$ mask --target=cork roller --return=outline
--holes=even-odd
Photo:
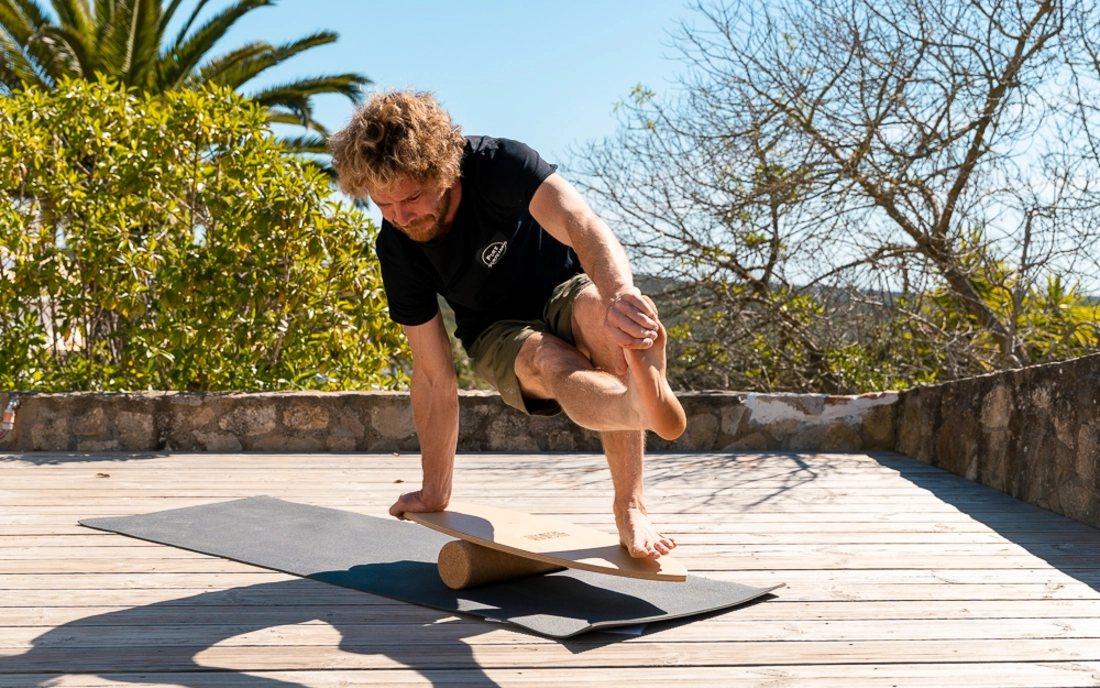
[[[438,568],[441,579],[449,588],[457,590],[539,574],[562,570],[562,567],[488,548],[462,540],[448,542],[441,548],[438,558]]]

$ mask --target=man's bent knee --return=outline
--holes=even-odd
[[[542,360],[547,338],[558,339],[545,333],[535,333],[525,340],[515,360],[515,373],[520,385],[523,395],[533,398],[550,399],[552,395],[544,382],[545,378],[542,372]]]
[[[598,368],[605,370],[614,370],[616,359],[619,353],[619,348],[606,332],[605,327],[607,308],[595,286],[590,284],[577,296],[573,311],[573,330],[577,348]]]
[[[524,395],[544,399],[554,398],[552,380],[563,377],[579,370],[593,369],[593,365],[576,347],[549,333],[537,333],[530,336],[523,344],[515,364],[515,371]]]

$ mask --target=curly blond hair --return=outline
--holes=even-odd
[[[449,114],[442,109],[431,93],[427,92],[389,90],[372,94],[367,103],[356,110],[349,125],[328,139],[340,190],[355,198],[363,198],[369,189],[390,187],[404,176],[418,183],[438,183],[447,188],[458,179],[465,141],[460,126],[452,124]]]

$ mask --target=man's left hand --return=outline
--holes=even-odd
[[[406,512],[413,513],[422,513],[442,511],[447,508],[448,500],[428,500],[423,495],[423,490],[418,491],[402,494],[398,500],[389,510],[390,515],[395,517],[401,520],[405,520],[404,515]]]

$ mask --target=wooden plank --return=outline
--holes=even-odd
[[[1092,581],[1100,574],[1100,560],[1093,556],[1070,556],[1042,559],[1033,556],[989,555],[882,556],[792,554],[784,557],[730,552],[702,546],[676,547],[673,565],[679,570],[700,573],[707,570],[734,568],[739,571],[852,570],[923,570],[934,569],[958,571],[969,570],[1070,570],[1088,575]],[[110,557],[90,556],[53,557],[49,556],[0,557],[0,572],[31,574],[64,573],[76,570],[86,573],[139,572],[169,571],[176,572],[231,572],[247,570],[248,565],[168,547],[164,554],[146,552],[142,555]],[[611,573],[604,564],[614,555],[622,566],[633,566],[639,573],[630,577],[675,581],[684,579],[668,572],[668,561],[660,571],[666,577],[658,578],[641,575],[654,573],[641,568],[646,564],[627,561],[625,549],[621,556],[613,548],[622,548],[617,544],[582,551],[584,569],[610,575],[625,575],[620,567],[619,573]],[[547,553],[536,559],[555,564],[559,558]]]
[[[305,623],[286,612],[282,624],[268,625],[244,616],[232,623],[159,626],[135,619],[130,625],[67,625],[58,630],[29,626],[0,628],[0,652],[27,651],[39,645],[72,649],[125,647],[129,649],[194,646],[213,636],[220,647],[287,647],[327,645],[336,634],[364,646],[419,645],[423,651],[462,642],[471,647],[538,644],[561,645],[560,641],[524,634],[482,621],[452,618],[432,622],[430,632],[426,632],[424,620],[400,623],[367,616],[368,623]],[[735,643],[795,643],[812,637],[815,642],[922,642],[928,640],[991,641],[1100,639],[1100,619],[1013,619],[1010,624],[1003,619],[907,620],[902,624],[894,620],[786,620],[777,622],[764,620],[661,624],[630,643],[647,645]],[[1100,641],[1084,657],[1100,661]],[[582,637],[569,642],[589,642]]]
[[[0,573],[0,590],[65,590],[76,591],[99,590],[123,590],[139,588],[183,589],[208,588],[231,586],[250,586],[265,583],[293,580],[293,576],[253,567],[246,567],[239,572],[227,573],[154,573],[126,574],[70,572],[66,574],[20,574]]]
[[[7,469],[0,465],[0,473],[10,478],[13,489],[33,486],[49,478],[54,484],[77,488],[96,485],[107,486],[122,482],[141,482],[158,483],[175,481],[195,483],[218,477],[224,472],[226,479],[234,483],[282,484],[300,479],[306,484],[340,485],[345,481],[368,485],[385,486],[400,480],[408,481],[421,478],[421,468],[416,461],[400,466],[363,465],[353,468],[331,468],[322,466],[285,468],[272,461],[264,468],[241,468],[230,465],[216,468],[190,467],[168,468],[158,465],[95,466],[77,470],[45,468],[23,469]],[[863,471],[835,472],[800,476],[733,469],[715,471],[703,477],[672,471],[653,470],[647,461],[647,482],[654,488],[670,485],[678,489],[731,491],[744,489],[760,491],[799,487],[814,489],[890,489],[910,492],[972,489],[975,494],[996,494],[995,490],[946,472],[919,474],[880,473]],[[535,485],[566,485],[589,489],[603,486],[611,476],[602,458],[598,464],[572,469],[555,468],[552,472],[513,465],[456,468],[456,480],[476,484],[497,484],[512,479],[527,487]]]
[[[48,501],[62,494],[71,494],[82,499],[95,499],[97,495],[110,493],[126,497],[163,497],[166,490],[176,498],[205,496],[207,490],[215,494],[241,493],[254,494],[270,489],[307,495],[322,495],[329,492],[345,497],[364,492],[394,492],[419,486],[420,474],[398,481],[389,479],[376,481],[354,476],[334,477],[331,481],[281,480],[250,479],[246,476],[232,480],[213,476],[190,480],[147,480],[128,479],[115,473],[112,477],[79,481],[48,479],[12,484],[5,482],[0,489],[0,499],[27,499],[39,496]],[[646,496],[656,499],[686,499],[706,497],[736,503],[770,503],[808,504],[842,500],[857,503],[874,503],[880,496],[894,496],[926,503],[949,500],[953,503],[1003,505],[1018,505],[1022,508],[1037,509],[996,490],[963,485],[932,489],[888,483],[876,487],[813,485],[794,491],[794,486],[778,484],[769,487],[756,484],[743,489],[735,485],[720,490],[711,486],[699,487],[652,481],[647,487]],[[488,490],[508,495],[515,499],[537,499],[547,494],[565,494],[577,499],[597,499],[614,494],[609,476],[586,484],[567,480],[539,480],[515,474],[494,480],[455,480],[455,492]]]
[[[218,476],[235,483],[253,482],[275,484],[302,481],[306,484],[338,484],[348,480],[361,484],[382,486],[392,484],[395,479],[420,478],[420,465],[411,462],[404,466],[376,466],[367,464],[356,468],[334,469],[323,467],[286,468],[273,463],[266,467],[243,468],[229,465],[215,469],[184,467],[169,469],[153,466],[144,467],[131,465],[75,469],[57,468],[0,469],[13,489],[30,487],[47,481],[66,486],[106,485],[130,481],[153,482],[198,482]],[[704,478],[667,471],[653,470],[653,487],[672,485],[680,489],[699,490],[729,489],[762,491],[795,486],[817,489],[880,489],[913,492],[934,490],[973,490],[976,483],[948,473],[905,476],[895,473],[838,472],[802,477],[787,477],[734,469],[714,473]],[[514,467],[474,467],[455,475],[457,480],[474,484],[503,482],[510,478],[520,480],[522,485],[559,484],[591,488],[603,485],[611,475],[601,460],[601,465],[570,471],[543,472]],[[978,495],[988,490],[977,489]]]
[[[856,496],[865,493],[883,493],[927,496],[940,494],[977,498],[995,498],[1004,494],[1000,491],[963,480],[932,480],[914,482],[895,476],[885,476],[872,480],[864,478],[822,478],[804,481],[770,480],[742,475],[716,477],[708,481],[681,480],[674,476],[657,477],[647,480],[647,490],[677,494],[770,495],[795,499],[830,493],[840,493]],[[311,490],[332,489],[400,489],[400,485],[418,484],[421,476],[420,470],[378,472],[366,470],[320,475],[315,471],[281,471],[273,466],[270,470],[225,475],[226,484],[239,487],[300,485]],[[3,487],[13,491],[47,488],[81,491],[110,489],[114,486],[127,487],[170,485],[175,482],[190,487],[202,487],[220,479],[214,470],[189,473],[173,471],[159,477],[139,472],[121,472],[116,469],[106,469],[79,477],[43,473],[22,477],[11,476],[11,482]],[[561,487],[587,492],[603,491],[610,487],[610,474],[605,469],[582,476],[558,475],[551,476],[516,470],[499,469],[491,472],[470,472],[455,476],[455,484],[460,488],[478,488],[482,486],[506,489],[510,486],[529,492]],[[0,475],[11,475],[0,468]],[[273,478],[270,471],[279,471]]]
[[[837,475],[800,479],[763,477],[742,473],[714,476],[707,480],[696,480],[672,474],[654,475],[647,482],[649,489],[670,489],[692,493],[715,491],[728,494],[741,491],[778,493],[796,488],[853,492],[862,491],[887,491],[911,494],[950,493],[981,495],[996,495],[999,491],[958,478],[947,478],[940,476],[921,477]],[[192,485],[200,485],[217,479],[219,471],[165,471],[160,476],[140,471],[103,467],[78,474],[43,472],[15,475],[0,468],[0,474],[11,476],[11,490],[53,486],[69,489],[105,489],[120,483],[169,484],[174,481]],[[282,485],[301,482],[305,486],[351,486],[385,488],[396,484],[418,482],[421,476],[420,468],[386,469],[363,468],[358,470],[330,472],[302,469],[286,472],[273,465],[266,471],[227,472],[226,479],[232,484]],[[580,473],[558,473],[551,475],[516,469],[499,468],[469,471],[455,476],[460,485],[505,485],[512,481],[523,489],[551,486],[565,486],[583,490],[603,489],[611,477],[606,468]]]
[[[999,525],[995,528],[976,521],[914,524],[901,518],[889,521],[867,522],[862,521],[815,519],[816,526],[804,520],[789,517],[745,518],[739,523],[727,527],[724,534],[721,527],[709,524],[677,523],[674,516],[668,516],[657,523],[661,531],[673,534],[722,535],[735,541],[757,542],[771,535],[807,544],[828,544],[850,538],[858,542],[868,538],[899,539],[904,542],[922,542],[937,543],[941,537],[976,538],[991,539],[995,542],[1038,543],[1056,542],[1065,545],[1097,546],[1097,535],[1091,530],[1084,532],[1070,528],[1028,527],[1026,522]],[[87,514],[36,516],[30,515],[7,518],[0,516],[0,527],[7,535],[32,536],[64,535],[69,536],[86,536],[91,529],[77,525],[77,518],[128,514],[118,512],[107,514]],[[614,527],[609,515],[598,519],[589,516],[587,522],[577,517],[576,522],[607,530]],[[134,513],[149,513],[158,509],[148,508]],[[107,533],[112,539],[123,536]]]
[[[204,582],[194,583],[189,587],[135,587],[128,589],[33,589],[22,591],[17,595],[2,595],[0,599],[10,600],[0,608],[7,609],[9,604],[35,608],[120,606],[128,608],[151,605],[195,607],[230,604],[247,608],[259,607],[312,606],[325,610],[335,605],[357,607],[380,604],[401,604],[418,609],[423,608],[375,595],[306,579],[293,578],[249,584],[248,580],[231,578],[216,585]]]
[[[1047,518],[1055,515],[1037,508],[1010,502],[945,502],[941,500],[923,500],[890,496],[877,500],[816,500],[811,502],[769,501],[762,504],[755,500],[711,499],[681,497],[675,501],[658,498],[647,498],[650,514],[676,513],[688,510],[712,516],[798,512],[808,514],[864,514],[868,520],[876,515],[904,513],[912,518],[922,514],[930,518],[965,516],[982,519],[1025,515],[1035,518]],[[349,492],[305,493],[294,490],[255,490],[251,491],[211,490],[182,491],[166,489],[161,500],[164,508],[177,508],[194,504],[226,501],[264,494],[296,502],[326,502],[331,504],[385,506],[387,510],[399,494]],[[559,514],[586,511],[593,513],[610,512],[611,494],[588,497],[545,491],[522,498],[514,494],[498,495],[481,490],[482,499],[489,495],[495,502],[507,502],[510,508],[531,513]],[[23,510],[56,507],[83,508],[87,509],[117,506],[123,503],[146,503],[151,490],[140,490],[132,494],[101,492],[81,498],[75,495],[66,499],[64,493],[3,499],[4,507]]]
[[[0,471],[15,478],[50,475],[59,480],[98,478],[102,472],[114,476],[139,476],[143,479],[161,479],[171,476],[183,479],[197,479],[225,471],[227,475],[280,481],[294,475],[314,479],[330,479],[334,476],[383,478],[406,473],[418,475],[421,469],[419,456],[390,461],[367,457],[347,465],[295,463],[273,458],[245,465],[229,457],[220,463],[198,460],[182,462],[169,459],[141,461],[17,467],[0,463]],[[900,486],[924,484],[941,486],[975,484],[965,478],[943,470],[918,464],[919,468],[901,470],[868,466],[833,467],[791,471],[773,468],[757,469],[729,463],[698,470],[683,470],[675,464],[664,464],[647,454],[647,474],[653,473],[656,482],[675,481],[685,485],[713,486],[729,481],[759,483],[765,486],[846,483],[856,486],[895,481]],[[596,454],[573,464],[551,460],[536,464],[520,461],[470,461],[470,455],[456,456],[456,469],[464,479],[484,480],[510,474],[545,480],[574,480],[582,482],[597,482],[609,474],[605,458]]]
[[[167,597],[145,598],[144,605],[134,606],[128,597],[127,604],[78,606],[66,604],[61,600],[45,605],[12,606],[25,600],[21,597],[0,605],[5,625],[9,627],[30,626],[42,629],[67,624],[84,626],[181,625],[230,625],[236,623],[259,623],[273,625],[300,623],[361,624],[377,621],[389,623],[422,623],[439,617],[440,612],[367,594],[328,594],[331,590],[315,590],[304,594],[254,592],[240,601],[231,593],[208,593],[187,603]],[[1042,619],[1056,622],[1083,619],[1093,622],[1100,618],[1100,599],[1054,600],[1029,599],[1009,600],[951,600],[838,602],[834,601],[793,602],[778,597],[765,603],[753,604],[696,622],[706,624],[797,621],[888,621],[905,624],[910,620],[961,620],[994,619],[1010,624],[1019,619]]]
[[[942,497],[911,497],[895,494],[873,495],[850,499],[831,495],[813,499],[715,498],[708,501],[706,495],[650,495],[645,500],[664,512],[702,515],[764,513],[863,513],[872,514],[905,512],[915,517],[924,514],[934,519],[942,514],[964,514],[981,518],[1010,513],[1019,513],[1052,520],[1071,520],[1009,498],[993,500],[953,500]],[[368,507],[388,509],[400,493],[416,487],[371,491],[362,490],[306,492],[298,489],[207,489],[184,492],[167,486],[163,489],[150,488],[131,492],[98,491],[46,493],[28,489],[25,497],[6,497],[0,502],[4,508],[23,511],[62,508],[99,509],[116,506],[164,504],[163,509],[267,495],[291,501]],[[610,510],[612,495],[610,488],[598,494],[573,494],[561,488],[540,490],[527,493],[480,486],[456,493],[465,497],[454,501],[465,502],[475,494],[479,502],[489,499],[510,504],[513,509],[523,508],[526,513],[577,513],[602,514]]]
[[[602,637],[558,643],[519,642],[510,644],[471,646],[466,641],[431,644],[432,635],[447,624],[425,626],[420,643],[381,644],[342,637],[333,629],[331,638],[321,645],[260,646],[244,644],[228,647],[212,636],[192,645],[165,647],[156,653],[127,651],[125,644],[114,649],[47,647],[2,659],[8,672],[57,671],[59,667],[82,672],[135,671],[152,668],[161,671],[193,671],[197,659],[205,666],[252,671],[332,668],[391,669],[415,666],[418,670],[479,667],[483,669],[520,667],[544,669],[599,667],[718,667],[736,665],[882,663],[883,658],[897,658],[909,663],[1003,662],[1009,656],[1020,662],[1097,662],[1100,646],[1095,639],[1036,639],[974,640],[961,643],[955,640],[836,642],[811,640],[796,642],[641,643],[630,640],[610,644]]]
[[[674,688],[697,688],[701,683],[739,688],[780,688],[798,686],[812,688],[890,687],[939,688],[948,685],[963,688],[1035,688],[1095,686],[1100,678],[1100,664],[1088,662],[998,663],[980,664],[892,664],[785,665],[710,667],[701,672],[679,667],[598,667],[555,669],[455,667],[443,670],[413,669],[264,671],[230,672],[206,668],[201,672],[112,672],[109,678],[93,675],[12,674],[8,678],[14,686],[35,686],[48,678],[51,686],[66,688],[100,688],[123,685],[133,688],[161,688],[166,685],[184,685],[194,688],[253,688],[260,681],[315,688],[441,686],[488,686],[536,688],[559,688],[583,681],[598,685],[612,685],[625,682]]]
[[[682,527],[662,528],[662,532],[674,536],[680,546],[695,545],[722,546],[731,552],[786,553],[810,549],[840,553],[849,551],[853,546],[869,552],[908,554],[926,552],[931,548],[946,554],[1017,554],[1028,553],[1038,556],[1056,556],[1060,554],[1100,555],[1100,536],[1094,541],[1079,537],[1069,542],[1051,543],[1053,534],[1040,532],[1014,535],[1011,540],[994,532],[956,532],[952,531],[892,532],[833,531],[826,537],[816,532],[789,533],[769,532],[718,532],[702,533]],[[0,535],[0,558],[5,558],[7,551],[35,548],[44,551],[59,548],[80,550],[87,548],[156,549],[163,545],[131,539],[121,541],[118,534],[81,527],[66,533]]]
[[[697,501],[653,500],[649,513],[679,523],[705,524],[718,519],[745,519],[789,521],[794,513],[818,516],[834,521],[873,522],[877,520],[907,518],[911,524],[934,528],[937,523],[978,522],[988,524],[1030,523],[1038,529],[1073,528],[1082,533],[1100,534],[1094,529],[1048,512],[1032,511],[1009,505],[994,508],[990,505],[960,507],[941,504],[933,508],[901,500],[890,500],[891,504],[787,504],[745,505],[717,502],[707,505]],[[78,517],[87,514],[119,514],[136,513],[231,501],[264,494],[289,501],[322,505],[388,517],[388,509],[393,502],[390,495],[319,496],[268,491],[251,494],[229,494],[188,497],[174,496],[151,502],[119,496],[115,499],[101,498],[86,502],[77,499],[50,501],[40,500],[35,504],[13,504],[16,500],[7,500],[4,506],[11,511],[0,515],[3,520],[15,522],[28,516],[57,514]],[[488,494],[495,503],[507,504],[506,508],[571,520],[581,517],[605,520],[611,515],[610,497],[585,501],[563,498],[555,501],[551,493],[544,498],[520,500]]]
[[[396,473],[419,475],[421,468],[418,455],[397,461],[382,461],[367,457],[347,465],[295,463],[268,457],[247,466],[229,458],[222,462],[159,460],[124,462],[86,462],[65,466],[36,466],[14,467],[0,463],[0,472],[14,476],[52,475],[59,479],[94,479],[104,472],[114,476],[141,475],[143,479],[157,479],[171,475],[185,479],[197,479],[205,475],[216,475],[224,470],[228,475],[276,480],[295,475],[324,479],[336,474],[352,478],[366,476],[381,480]],[[663,465],[647,454],[647,474],[652,473],[657,482],[668,480],[703,486],[726,480],[761,482],[765,484],[826,484],[837,481],[860,485],[894,479],[905,486],[914,481],[936,485],[965,484],[972,481],[939,469],[926,467],[914,470],[877,469],[860,466],[805,471],[774,469],[755,469],[731,464],[694,472]],[[539,479],[596,482],[608,474],[605,458],[595,455],[582,462],[569,465],[551,460],[535,464],[519,460],[472,463],[459,454],[456,458],[456,467],[465,478],[490,479],[494,476],[517,474]]]
[[[693,525],[659,524],[662,531],[677,537],[692,535],[715,538],[716,543],[747,544],[772,542],[794,544],[864,543],[869,542],[926,544],[933,547],[946,542],[968,543],[1015,543],[1024,546],[1041,545],[1056,541],[1064,545],[1097,546],[1095,535],[1083,535],[1060,529],[1028,529],[1024,527],[1001,527],[996,531],[981,524],[944,525],[940,528],[918,527],[902,522],[881,524],[850,522],[825,523],[816,528],[794,518],[783,522],[756,522],[726,533],[706,524]],[[67,517],[63,520],[52,518],[46,522],[36,518],[34,523],[0,524],[0,531],[13,537],[63,537],[77,539],[89,537],[90,529],[77,525],[74,518]],[[603,529],[613,528],[609,518],[605,521],[589,517],[588,523],[577,517],[577,522]],[[93,536],[114,539],[124,537],[116,534],[101,532]]]
[[[459,621],[461,617],[442,615],[440,611],[372,596],[370,604],[354,604],[352,600],[337,598],[309,603],[299,599],[295,604],[274,599],[267,604],[158,604],[142,607],[1,607],[6,627],[0,627],[0,633],[8,633],[12,628],[29,627],[36,636],[55,627],[65,625],[83,633],[92,628],[111,627],[139,628],[171,625],[175,627],[252,625],[258,627],[271,627],[292,624],[370,625],[378,623],[415,625]],[[468,623],[484,623],[466,618]]]
[[[125,459],[104,459],[105,454],[77,456],[50,462],[43,459],[12,461],[0,460],[0,470],[14,474],[45,472],[61,474],[83,474],[100,470],[105,467],[121,470],[178,471],[253,471],[274,467],[283,472],[306,471],[334,471],[353,472],[365,469],[382,470],[420,469],[420,454],[408,453],[399,456],[376,454],[318,455],[308,458],[286,454],[211,454],[173,454],[156,457]],[[857,476],[872,478],[880,476],[929,477],[967,481],[963,477],[930,465],[907,459],[898,461],[856,460],[833,462],[819,454],[802,462],[772,458],[753,463],[730,453],[707,463],[655,452],[646,452],[647,468],[662,476],[678,476],[699,481],[711,479],[716,475],[741,474],[767,478],[813,478],[839,476]],[[606,470],[607,464],[603,453],[543,455],[472,453],[459,452],[456,456],[456,467],[464,472],[500,470],[518,470],[543,475],[575,475]]]
[[[922,541],[848,543],[844,544],[832,542],[778,543],[771,540],[750,544],[729,542],[729,538],[700,534],[684,534],[677,537],[678,550],[703,555],[774,557],[928,557],[930,543]],[[0,536],[0,560],[50,559],[93,556],[102,552],[102,558],[119,559],[156,556],[168,558],[193,558],[203,556],[197,553],[132,538],[120,539],[116,534],[106,533],[115,537],[105,538],[97,534],[85,537],[71,536]],[[936,555],[950,557],[967,556],[990,557],[1029,557],[1049,562],[1065,558],[1090,560],[1100,567],[1100,548],[1090,544],[1052,544],[1048,542],[1026,546],[1000,538],[987,541],[957,542],[946,538],[936,543]],[[89,533],[103,532],[87,529]],[[939,534],[954,537],[958,534]]]
[[[191,463],[204,461],[214,463],[231,461],[238,464],[274,461],[297,462],[302,464],[353,463],[369,458],[389,459],[395,457],[418,458],[418,452],[398,451],[393,452],[301,453],[290,452],[282,453],[248,452],[228,453],[173,451],[161,452],[0,452],[0,462],[36,466],[62,465],[71,463],[144,461],[187,462]],[[696,451],[689,452],[653,451],[646,455],[654,462],[666,462],[681,468],[708,468],[729,463],[744,465],[792,465],[802,471],[825,466],[855,465],[862,466],[909,466],[932,469],[932,467],[896,452],[838,452],[760,451],[756,452]],[[549,463],[564,465],[588,461],[602,455],[597,452],[482,453],[464,452],[459,454],[463,461],[491,463],[528,463],[545,466]]]
[[[135,606],[159,603],[192,605],[213,603],[223,599],[255,599],[257,604],[287,604],[289,594],[300,604],[357,604],[369,594],[330,586],[321,591],[296,587],[314,582],[300,579],[265,581],[253,581],[236,574],[214,584],[188,577],[184,582],[175,581],[174,587],[153,587],[148,584],[131,587],[97,588],[93,586],[40,588],[28,585],[16,595],[2,594],[0,598],[16,598],[21,606]],[[937,602],[942,603],[982,601],[1005,604],[1033,601],[1094,601],[1100,599],[1100,594],[1091,586],[1079,582],[1051,583],[954,584],[866,585],[842,581],[821,585],[788,585],[774,601],[812,604],[828,602],[861,604],[871,602]],[[336,597],[344,594],[365,596],[361,598]],[[729,577],[736,582],[752,582]]]
[[[950,570],[869,570],[847,571],[789,570],[753,570],[739,571],[722,568],[707,573],[705,577],[763,587],[787,583],[787,588],[778,593],[785,599],[881,599],[881,594],[893,594],[900,599],[921,599],[908,596],[920,589],[938,591],[938,599],[958,600],[963,593],[971,594],[969,599],[997,599],[997,588],[1017,588],[1037,599],[1053,599],[1054,593],[1064,589],[1074,591],[1074,597],[1100,599],[1100,575],[1072,576],[1056,569]],[[135,574],[34,574],[0,574],[0,590],[39,591],[55,590],[84,591],[150,588],[189,590],[211,588],[246,587],[295,578],[264,569],[250,567],[245,570],[229,572],[139,572]],[[977,593],[987,586],[989,595]]]
[[[367,458],[408,460],[419,456],[417,451],[392,451],[325,453],[266,452],[256,451],[232,453],[175,451],[163,452],[8,452],[0,455],[0,463],[43,467],[94,462],[199,461],[220,461],[241,464],[276,460],[291,463],[340,464],[355,463]],[[803,471],[824,467],[849,465],[890,467],[895,466],[933,467],[896,452],[793,452],[789,451],[729,452],[719,451],[648,451],[654,462],[663,462],[681,469],[710,469],[717,465],[734,464],[746,466],[788,465]],[[549,463],[564,465],[588,461],[602,456],[602,452],[541,452],[535,453],[459,452],[462,461],[474,463],[528,463],[544,466]]]

